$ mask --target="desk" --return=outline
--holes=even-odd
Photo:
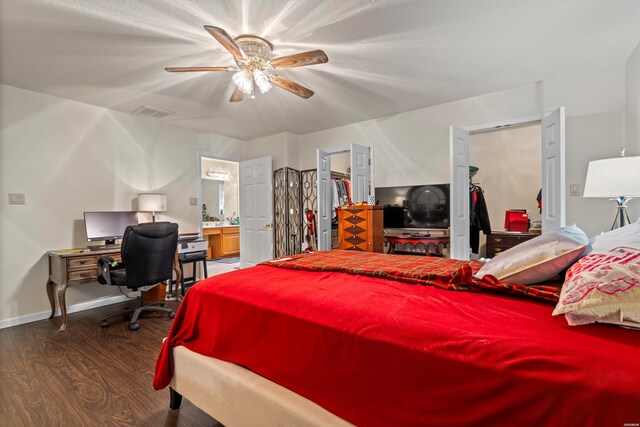
[[[98,259],[102,256],[109,256],[113,258],[117,261],[121,261],[120,252],[120,248],[94,251],[71,250],[48,251],[49,265],[49,277],[46,285],[47,293],[51,307],[51,314],[48,319],[55,317],[56,304],[54,292],[54,286],[57,294],[58,300],[62,315],[62,324],[59,331],[65,331],[67,327],[67,309],[65,297],[67,287],[72,286],[91,283],[97,283],[98,277]],[[178,254],[176,250],[173,269],[176,273],[178,282],[180,282],[182,276],[178,260]]]
[[[420,236],[408,234],[386,234],[384,237],[385,241],[390,244],[388,253],[391,254],[395,253],[395,247],[397,243],[403,246],[409,245],[414,248],[421,244],[425,249],[425,255],[431,255],[430,248],[434,248],[434,256],[442,256],[442,249],[449,247],[449,236],[437,236],[433,235],[427,236]]]

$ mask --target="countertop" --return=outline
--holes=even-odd
[[[217,226],[215,222],[203,222],[203,228],[222,228],[239,227],[239,225],[229,225],[231,224],[218,225]]]

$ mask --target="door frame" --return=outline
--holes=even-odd
[[[457,127],[462,129],[468,131],[470,136],[477,133],[509,129],[508,128],[522,126],[530,124],[542,124],[542,118],[559,109],[565,109],[564,105],[553,110],[539,114],[518,117],[477,124],[473,125],[463,126],[450,125],[450,129]],[[561,202],[563,211],[566,211],[566,197],[561,200]],[[451,171],[453,167],[453,156],[449,156],[451,157],[449,166]],[[454,194],[453,182],[451,184],[450,195]],[[541,149],[543,149],[543,140],[544,136],[541,132]],[[563,114],[565,129],[566,127],[566,115]],[[469,231],[467,226],[465,231],[468,237]],[[563,179],[560,179],[559,185],[562,185]],[[566,167],[564,170],[566,180]]]
[[[333,150],[325,150],[318,148],[316,150],[316,160],[320,160],[318,158],[319,150],[326,154],[330,164],[331,156],[336,154],[351,153],[352,151],[352,145],[355,144],[368,147],[369,151],[369,186],[370,190],[369,195],[373,196],[375,201],[375,153],[374,144],[369,145],[350,142],[348,148]],[[319,183],[320,175],[319,165],[316,164],[317,175],[318,179],[317,184],[317,199],[318,207],[317,211],[318,217],[320,210],[320,187]],[[320,233],[319,218],[318,221],[318,250],[320,250]],[[350,167],[352,166],[350,159]],[[329,172],[331,169],[329,166]],[[350,172],[350,176],[351,174],[353,171]]]
[[[199,216],[198,223],[198,231],[201,237],[203,237],[202,216],[203,193],[202,182],[202,157],[207,158],[237,163],[238,167],[241,160],[237,158],[225,156],[221,156],[213,152],[198,150],[196,154],[197,160],[197,211]]]

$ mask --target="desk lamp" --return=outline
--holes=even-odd
[[[624,148],[620,157],[616,158],[597,160],[589,162],[584,191],[584,197],[608,198],[617,202],[617,213],[612,226],[612,230],[618,226],[622,227],[631,222],[628,214],[626,210],[628,201],[634,198],[640,197],[640,156],[632,157],[624,157]]]
[[[167,212],[167,194],[148,193],[138,194],[138,211],[145,212],[151,212],[152,216],[153,222],[156,222],[156,212]]]

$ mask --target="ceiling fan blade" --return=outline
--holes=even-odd
[[[231,67],[167,67],[164,69],[168,72],[197,72],[218,71],[231,71],[235,68]]]
[[[243,100],[244,98],[244,93],[237,87],[235,87],[234,92],[233,91],[231,98],[228,100],[231,102],[239,102]]]
[[[297,67],[319,64],[328,62],[328,58],[324,51],[320,50],[314,50],[312,51],[304,52],[276,58],[270,60],[271,65],[276,69],[290,68]]]
[[[247,57],[246,56],[233,40],[229,34],[224,30],[220,28],[213,26],[205,25],[204,28],[226,49],[233,55],[236,60],[241,60]]]
[[[270,81],[274,84],[302,98],[306,99],[311,97],[314,93],[313,91],[298,84],[281,76],[274,75],[270,77]]]

